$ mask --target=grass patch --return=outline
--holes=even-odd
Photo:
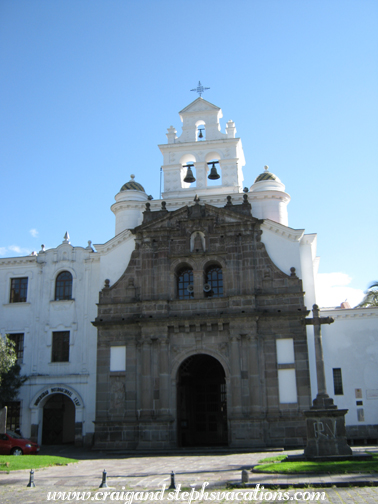
[[[355,461],[351,460],[347,461],[323,462],[304,461],[290,462],[285,462],[277,463],[278,460],[272,463],[266,459],[262,460],[263,464],[259,466],[255,466],[253,470],[257,472],[289,474],[302,473],[312,473],[319,474],[326,473],[337,474],[360,473],[378,473],[378,454],[373,454],[373,458],[370,460],[365,460]],[[278,457],[271,457],[271,459],[278,459]]]
[[[0,455],[0,471],[5,471],[7,472],[15,470],[30,469],[28,470],[59,465],[66,465],[69,463],[79,462],[77,461],[79,460],[56,456],[40,455],[23,455],[19,456],[9,455]]]
[[[258,463],[261,464],[265,464],[275,462],[280,462],[288,456],[286,455],[279,455],[275,456],[269,457],[259,460]]]

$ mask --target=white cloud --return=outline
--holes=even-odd
[[[15,245],[12,245],[8,247],[9,250],[19,254],[21,253],[21,248],[19,246]]]
[[[7,257],[14,257],[15,255],[19,255],[23,256],[30,255],[31,251],[30,249],[20,247],[16,245],[13,245],[5,247],[0,247],[0,256]]]
[[[348,301],[351,307],[355,306],[364,298],[364,292],[360,289],[353,288],[348,286],[353,279],[345,273],[337,272],[335,273],[325,273],[317,275],[317,286],[316,290],[317,302],[320,307],[330,307],[339,306],[343,301]]]
[[[33,237],[37,237],[38,233],[38,231],[34,228],[32,229],[30,229],[29,233],[30,231],[30,233]]]

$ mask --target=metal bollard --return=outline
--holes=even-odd
[[[169,488],[167,489],[172,490],[170,489],[176,490],[175,479],[175,474],[172,470],[171,475],[171,483]]]
[[[241,477],[241,482],[244,483],[248,483],[249,479],[249,475],[247,470],[243,469],[245,470],[242,470]]]
[[[104,469],[102,477],[102,481],[99,487],[100,488],[108,488],[107,481],[107,473],[105,469]]]
[[[35,487],[34,478],[34,472],[32,469],[30,472],[30,477],[29,482],[27,486],[28,487]]]

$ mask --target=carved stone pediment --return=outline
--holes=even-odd
[[[246,222],[254,224],[263,222],[251,216],[249,204],[235,205],[230,204],[222,208],[215,207],[211,205],[196,203],[193,205],[183,207],[173,212],[163,211],[160,210],[155,212],[151,211],[144,213],[148,216],[141,225],[135,228],[132,232],[135,234],[146,231],[151,230],[173,229],[181,227],[182,221],[188,221],[188,226],[190,225],[189,221],[212,221],[218,224],[226,223],[229,224],[234,224]]]

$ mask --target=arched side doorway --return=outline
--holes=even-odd
[[[84,423],[85,407],[83,400],[78,391],[68,385],[60,384],[55,384],[51,385],[46,385],[39,389],[32,399],[29,406],[31,411],[30,439],[41,444],[59,444],[75,442],[76,445],[81,446],[83,442],[83,437],[84,433],[83,428]],[[72,439],[72,430],[74,434]]]
[[[209,355],[203,354],[197,354],[188,358],[180,365],[177,375],[177,408],[178,430],[178,442],[179,446],[223,446],[228,444],[226,387],[225,372],[219,361]]]
[[[54,445],[74,443],[75,441],[75,406],[71,399],[65,395],[61,394],[53,394],[46,402],[43,408],[43,412],[42,445]]]

